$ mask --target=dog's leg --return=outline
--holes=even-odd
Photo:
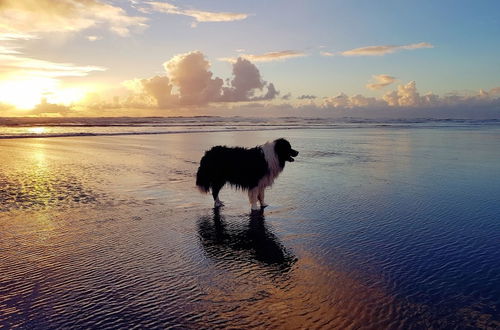
[[[258,194],[258,187],[257,187],[250,189],[248,192],[249,199],[251,206],[252,211],[259,210],[259,207],[257,206]]]
[[[215,185],[213,186],[212,187],[212,193],[214,200],[214,208],[218,208],[225,205],[223,203],[222,200],[221,202],[218,196],[219,192],[222,187],[222,185]]]
[[[265,194],[265,187],[259,187],[258,194],[258,199],[260,203],[262,209],[268,206],[268,204],[264,202]]]

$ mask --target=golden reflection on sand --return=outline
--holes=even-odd
[[[43,213],[37,213],[32,219],[32,232],[38,241],[44,241],[49,239],[52,237],[53,233],[58,227],[52,218],[51,214]]]
[[[268,226],[264,217],[245,219],[228,219],[215,211],[213,219],[206,217],[201,218],[198,224],[199,237],[206,254],[223,272],[223,278],[211,279],[210,283],[201,284],[207,295],[207,301],[202,305],[204,309],[224,320],[242,319],[244,323],[252,324],[256,315],[268,323],[259,325],[264,327],[303,328],[332,328],[359,327],[368,324],[386,325],[387,315],[383,310],[394,304],[395,299],[383,284],[383,279],[369,273],[352,272],[336,267],[304,250],[295,256],[286,247],[286,242],[281,241]],[[211,321],[208,319],[206,324],[201,325],[209,327]],[[217,306],[225,306],[220,311]]]
[[[364,276],[360,274],[352,274],[331,268],[313,256],[301,256],[291,271],[281,276],[269,276],[265,273],[253,280],[237,285],[242,279],[247,278],[249,273],[256,273],[255,266],[248,269],[244,267],[233,273],[226,273],[224,283],[233,285],[229,287],[211,286],[208,292],[210,299],[202,307],[222,319],[229,320],[239,319],[251,325],[257,314],[261,320],[266,320],[262,326],[277,326],[281,328],[354,328],[362,327],[368,325],[385,327],[393,316],[389,311],[394,305],[395,298],[383,286],[381,280],[374,280],[370,286],[354,277]],[[217,306],[224,306],[224,310],[217,310]],[[210,320],[204,325],[209,326]]]
[[[33,144],[31,152],[32,166],[26,173],[29,181],[27,182],[25,187],[26,193],[33,197],[35,201],[40,201],[44,204],[56,196],[53,196],[54,191],[51,186],[51,174],[48,162],[45,148],[45,144],[42,142]]]
[[[47,166],[46,157],[46,152],[45,147],[46,147],[44,143],[35,143],[33,144],[32,145],[32,149],[31,154],[37,168],[45,168],[45,170]]]

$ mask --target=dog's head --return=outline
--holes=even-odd
[[[299,152],[293,149],[292,150],[291,144],[286,140],[287,139],[281,138],[274,141],[275,143],[274,147],[276,155],[277,155],[281,167],[284,167],[286,161],[293,162],[295,157],[297,156]]]

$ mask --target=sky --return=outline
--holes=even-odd
[[[467,1],[335,0],[197,0],[0,0],[0,116],[82,116],[261,115],[354,116],[479,117],[500,118],[500,2],[496,0]]]

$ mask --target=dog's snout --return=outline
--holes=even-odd
[[[299,154],[299,152],[295,150],[292,149],[292,156],[295,157]]]

